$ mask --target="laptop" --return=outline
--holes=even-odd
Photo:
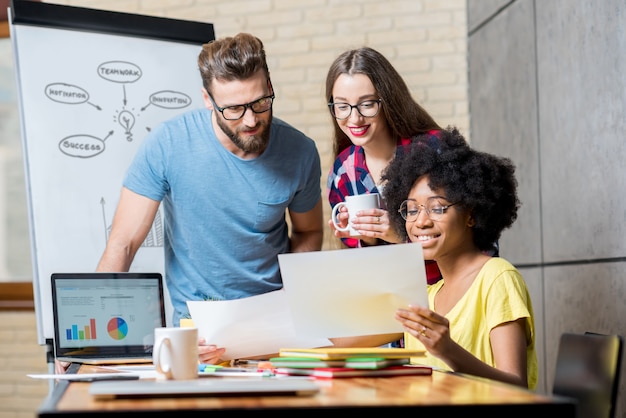
[[[76,363],[97,364],[151,363],[155,327],[166,327],[162,275],[158,273],[53,273],[51,277],[55,356],[58,360]]]
[[[296,331],[306,336],[331,338],[403,332],[402,326],[394,317],[396,310],[409,304],[428,306],[425,266],[421,244],[417,243],[398,244],[336,250],[279,254],[278,259],[285,292]]]

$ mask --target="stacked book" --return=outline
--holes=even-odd
[[[294,349],[286,348],[280,350],[279,356],[269,359],[276,375],[307,376],[318,378],[360,377],[419,375],[432,375],[432,367],[410,364],[410,358],[423,356],[425,352],[418,350],[410,350],[402,348],[379,348],[375,347],[363,348],[332,348]]]

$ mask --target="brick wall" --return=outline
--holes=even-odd
[[[26,376],[32,373],[48,373],[48,368],[46,362],[46,347],[38,345],[37,338],[36,321],[34,312],[0,312],[0,418],[32,418],[48,392],[49,381],[32,379]]]
[[[454,124],[469,136],[469,125],[466,58],[467,44],[466,0],[259,0],[68,0],[47,2],[68,5],[208,22],[213,23],[217,37],[236,34],[241,31],[250,32],[261,38],[266,46],[272,79],[276,94],[274,114],[305,132],[316,141],[323,165],[322,187],[331,163],[331,123],[323,95],[326,72],[333,59],[344,50],[362,46],[370,46],[382,52],[402,74],[417,100],[444,126]],[[0,314],[0,380],[0,418],[32,416],[46,393],[48,384],[25,379],[25,373],[46,371],[45,349],[37,345],[34,314]],[[327,233],[325,248],[335,248],[335,243]],[[329,209],[325,204],[326,218],[329,218]]]

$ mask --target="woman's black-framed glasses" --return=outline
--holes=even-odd
[[[250,109],[257,114],[263,113],[269,111],[272,107],[275,95],[271,94],[258,99],[252,102],[245,104],[222,107],[218,106],[210,93],[207,92],[210,99],[215,109],[219,111],[226,120],[237,120],[242,118],[247,110]]]
[[[341,120],[347,119],[351,114],[355,107],[361,116],[370,118],[376,116],[380,110],[381,99],[377,99],[375,100],[365,100],[360,102],[355,105],[351,105],[348,103],[341,102],[333,103],[335,102],[328,103],[329,108],[331,113],[336,119]]]
[[[436,221],[442,219],[448,209],[457,203],[454,203],[446,205],[442,205],[436,201],[429,202],[425,205],[418,204],[412,200],[409,199],[402,202],[398,211],[404,220],[408,222],[415,222],[420,214],[423,210],[431,220]]]

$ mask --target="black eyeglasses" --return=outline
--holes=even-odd
[[[275,96],[274,94],[268,95],[249,103],[245,104],[222,107],[218,106],[210,93],[207,92],[210,99],[214,106],[222,115],[227,120],[237,120],[242,118],[247,110],[250,109],[257,114],[263,113],[269,111],[272,107]]]
[[[365,100],[355,105],[351,105],[348,103],[341,102],[335,103],[332,102],[328,104],[331,113],[336,119],[341,120],[347,119],[351,114],[353,109],[356,108],[360,115],[364,117],[375,117],[379,113],[381,100],[380,98],[375,100]]]
[[[435,201],[426,203],[427,205],[416,204],[413,200],[409,199],[404,201],[403,201],[398,211],[404,220],[411,222],[416,221],[420,213],[424,211],[431,220],[436,221],[442,219],[448,209],[456,204],[442,205]]]

